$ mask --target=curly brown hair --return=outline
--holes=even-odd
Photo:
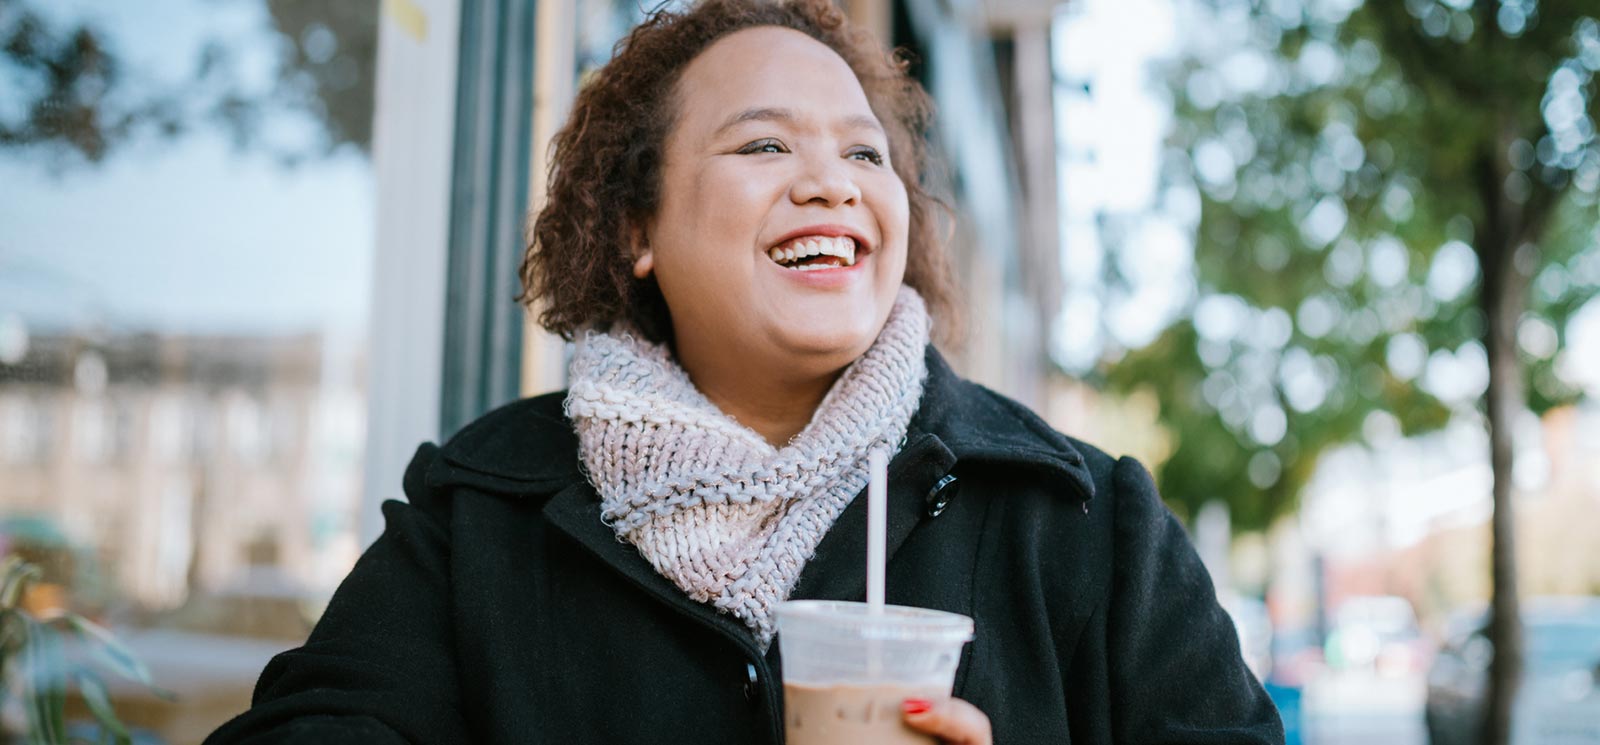
[[[674,122],[674,89],[683,68],[716,40],[745,28],[773,26],[797,30],[823,43],[843,58],[858,78],[874,113],[886,128],[894,170],[905,185],[909,200],[908,254],[904,282],[924,296],[941,339],[952,339],[954,291],[939,222],[951,212],[925,185],[931,163],[926,134],[934,112],[931,98],[909,74],[905,55],[887,52],[867,31],[855,29],[829,0],[703,0],[685,11],[656,10],[618,44],[615,56],[579,91],[567,122],[552,142],[547,201],[532,224],[521,272],[524,304],[542,303],[540,325],[569,339],[581,327],[629,318],[652,342],[671,340],[671,325],[665,301],[653,278],[639,280],[632,274],[631,238],[659,207],[664,142]]]

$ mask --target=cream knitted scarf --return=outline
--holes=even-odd
[[[601,499],[602,519],[684,592],[742,620],[765,652],[775,631],[772,608],[788,597],[802,570],[835,519],[868,482],[868,452],[874,448],[897,448],[919,403],[926,372],[924,357],[930,323],[921,297],[907,287],[901,291],[876,342],[841,374],[803,431],[779,449],[714,406],[695,387],[664,345],[652,344],[623,329],[583,334],[572,360],[565,409],[579,436],[581,460]]]

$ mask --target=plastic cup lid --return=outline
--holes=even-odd
[[[842,636],[871,639],[951,643],[972,641],[975,622],[965,615],[930,609],[891,605],[884,606],[881,613],[873,613],[866,602],[799,600],[782,602],[775,608],[781,633],[838,637]]]

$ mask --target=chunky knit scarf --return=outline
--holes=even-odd
[[[601,499],[602,519],[684,592],[742,620],[765,652],[775,631],[772,609],[789,595],[807,561],[843,509],[868,483],[868,452],[875,448],[897,449],[922,395],[929,322],[924,303],[914,290],[903,288],[876,342],[842,374],[824,398],[807,427],[780,449],[715,407],[695,387],[664,345],[651,344],[624,329],[584,334],[570,366],[570,389],[564,407],[579,436],[581,460]]]

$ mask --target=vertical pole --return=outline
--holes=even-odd
[[[438,437],[445,309],[446,250],[450,220],[450,195],[455,119],[453,108],[457,84],[459,0],[385,0],[380,18],[373,149],[377,212],[370,322],[367,395],[368,407],[362,493],[358,522],[362,546],[370,543],[382,530],[381,501],[400,497],[402,473],[418,443]]]
[[[533,218],[543,206],[548,186],[550,143],[565,120],[573,97],[576,73],[575,24],[574,0],[542,0],[537,7],[535,54],[535,84],[533,96],[532,135],[529,164],[528,218],[524,230],[524,248],[531,240],[530,231]],[[565,379],[565,345],[561,339],[538,326],[535,316],[539,309],[536,305],[523,327],[520,389],[523,396],[533,395],[563,387]]]

